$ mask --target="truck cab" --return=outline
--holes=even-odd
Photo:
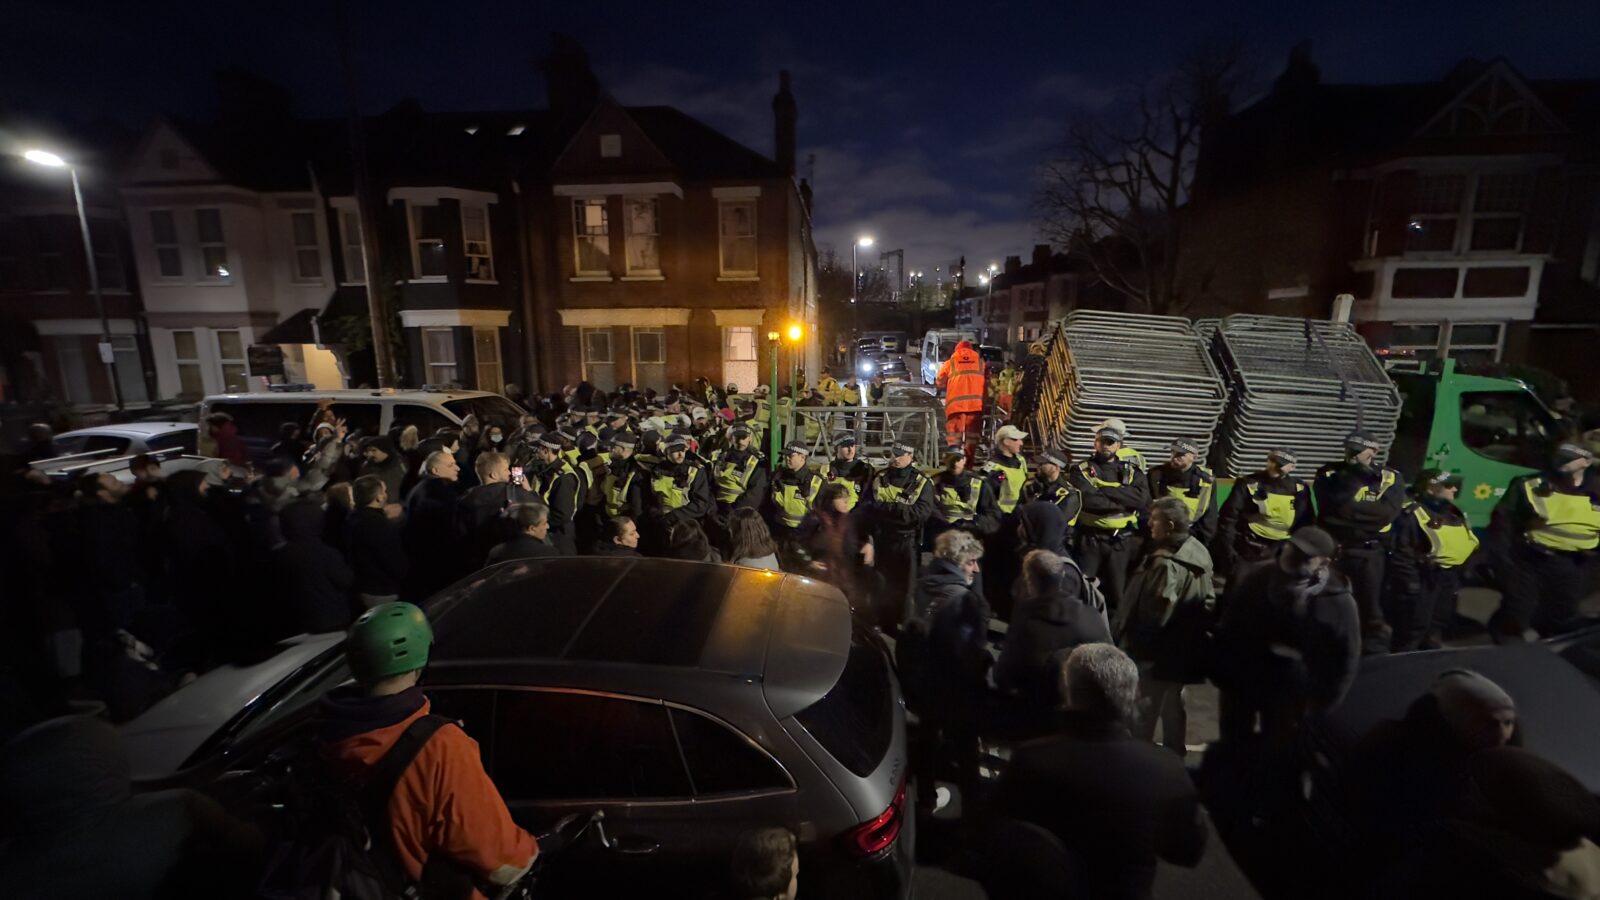
[[[1429,466],[1462,473],[1463,485],[1456,503],[1479,529],[1487,526],[1492,511],[1514,478],[1537,472],[1546,465],[1563,434],[1557,420],[1523,381],[1459,373],[1454,359],[1431,362],[1420,372],[1390,372],[1403,396],[1397,435],[1388,464],[1410,476]]]

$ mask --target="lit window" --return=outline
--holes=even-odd
[[[410,206],[410,215],[413,261],[413,270],[416,278],[444,278],[447,274],[443,210],[439,205],[421,206]]]
[[[610,255],[608,213],[605,199],[574,200],[574,231],[576,251],[576,273],[582,275],[606,275],[610,273],[609,262]]]
[[[627,271],[631,274],[659,274],[660,266],[658,242],[659,234],[659,200],[653,198],[627,198],[624,202],[627,230]]]
[[[491,327],[473,328],[474,348],[478,390],[500,393],[503,389],[503,378],[500,354],[500,344],[499,329]]]
[[[486,205],[464,205],[462,207],[462,224],[467,265],[467,280],[493,282],[495,277],[490,236],[490,227]]]
[[[209,208],[195,210],[197,237],[202,263],[201,269],[203,277],[214,279],[227,279],[231,276],[221,214],[219,209]]]
[[[172,331],[174,355],[179,381],[179,394],[184,397],[201,397],[206,393],[204,383],[196,333],[192,330]]]
[[[240,331],[235,330],[219,330],[215,332],[218,361],[222,377],[224,393],[248,392],[248,368],[245,351]]]
[[[756,231],[756,200],[725,200],[720,202],[719,224],[721,272],[725,275],[753,275],[757,273]]]
[[[455,343],[452,329],[446,327],[422,328],[422,335],[427,383],[441,385],[457,383],[457,363]]]
[[[581,328],[580,333],[584,379],[605,390],[613,389],[616,385],[616,370],[612,338],[612,331],[608,326],[599,328]]]

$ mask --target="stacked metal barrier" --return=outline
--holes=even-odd
[[[1207,453],[1225,407],[1226,389],[1204,342],[1185,318],[1081,310],[1071,313],[1054,329],[1038,405],[1032,421],[1039,446],[1070,450],[1081,459],[1093,446],[1095,428],[1107,418],[1121,418],[1128,428],[1127,444],[1156,459],[1163,458],[1171,441],[1180,438],[1196,441]]]
[[[1271,316],[1233,315],[1220,320],[1210,346],[1229,389],[1228,410],[1213,459],[1220,475],[1238,477],[1261,469],[1271,448],[1286,448],[1297,454],[1300,470],[1308,473],[1325,464],[1342,459],[1344,437],[1358,428],[1368,431],[1386,447],[1379,457],[1384,460],[1395,435],[1400,412],[1400,394],[1368,346],[1348,323]]]

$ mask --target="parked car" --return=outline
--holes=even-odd
[[[469,577],[427,603],[436,636],[425,683],[435,711],[459,719],[482,747],[484,763],[520,825],[539,832],[570,811],[603,809],[612,847],[589,842],[571,849],[540,880],[545,896],[622,896],[648,884],[651,897],[699,897],[725,875],[727,849],[746,828],[785,823],[799,827],[802,844],[803,897],[908,897],[915,838],[902,698],[885,650],[874,633],[855,622],[847,600],[835,588],[808,578],[737,567],[656,559],[589,558],[507,562]],[[309,751],[315,699],[349,679],[339,643],[251,700],[195,752],[172,782],[208,787],[226,803],[271,804],[273,774]]]
[[[444,389],[390,390],[301,390],[213,395],[204,399],[199,413],[202,421],[211,413],[224,412],[231,415],[254,463],[266,462],[272,446],[278,442],[282,424],[292,422],[306,426],[321,400],[333,400],[332,413],[346,420],[353,435],[368,436],[387,433],[392,427],[415,424],[426,436],[441,427],[458,426],[467,415],[476,414],[480,420],[498,420],[513,425],[525,411],[501,395],[488,392]],[[214,455],[209,438],[201,444],[201,452]]]
[[[132,455],[161,450],[176,449],[183,454],[193,454],[197,452],[198,428],[193,422],[162,421],[150,422],[141,421],[90,427],[66,432],[55,437],[55,442],[61,454],[66,455],[105,450],[112,456]]]

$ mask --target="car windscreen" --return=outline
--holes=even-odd
[[[942,360],[950,357],[953,353],[957,345],[957,341],[940,341],[937,350],[937,358]]]
[[[894,699],[888,666],[882,650],[856,625],[845,666],[837,682],[820,700],[795,715],[801,724],[835,759],[856,775],[864,777],[874,771],[887,752],[893,739]]]
[[[445,401],[443,406],[463,420],[469,415],[476,415],[481,423],[486,424],[492,419],[514,428],[525,411],[504,397],[492,395]]]
[[[1004,352],[1001,348],[995,347],[983,346],[979,348],[980,358],[985,361],[994,362],[999,362],[1003,361]]]

